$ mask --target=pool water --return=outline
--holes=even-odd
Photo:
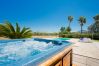
[[[58,41],[49,40],[43,39],[39,39],[35,38],[37,39],[25,39],[19,40],[21,39],[15,40],[6,40],[0,41],[0,66],[34,66],[31,64],[36,64],[34,65],[37,66],[35,65],[39,63],[36,62],[39,62],[43,60],[46,55],[48,57],[49,55],[54,53],[61,48],[65,46],[67,46],[70,44],[67,42],[62,42],[63,45],[58,44]],[[43,58],[43,59],[40,58],[44,57]]]
[[[70,38],[55,38],[55,40],[70,40]]]

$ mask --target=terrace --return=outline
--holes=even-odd
[[[98,52],[99,48],[99,42],[95,41],[94,41],[91,43],[83,43],[78,41],[80,40],[76,39],[72,39],[68,41],[75,43],[74,44],[73,51],[73,64],[76,64],[78,66],[98,66],[99,64],[99,50]]]

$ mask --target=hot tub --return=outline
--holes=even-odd
[[[0,66],[51,66],[49,65],[54,66],[62,59],[62,56],[66,57],[64,56],[71,51],[71,48],[69,48],[71,45],[71,43],[66,41],[52,40],[44,39],[35,38],[31,39],[23,39],[7,40],[0,40]],[[54,58],[56,59],[55,63],[52,63],[55,62],[51,59],[53,57],[57,56],[60,58]],[[47,60],[53,61],[54,62],[51,62],[50,62]]]

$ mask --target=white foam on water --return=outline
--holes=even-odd
[[[9,42],[3,47],[2,48],[0,51],[1,55],[0,53],[0,57],[3,57],[8,56],[8,59],[16,59],[17,60],[19,58],[25,57],[30,54],[32,54],[30,53],[34,51],[33,50],[45,51],[49,48],[54,46],[53,45],[51,41],[50,43],[35,41],[31,40],[27,41],[23,41],[25,42],[21,41]]]

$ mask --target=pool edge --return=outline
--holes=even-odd
[[[48,59],[38,65],[39,66],[51,66],[54,62],[57,63],[55,62],[61,59],[70,51],[72,51],[72,49],[73,45],[71,45],[69,46],[64,48],[63,50],[56,54],[51,57],[49,58],[51,59]],[[72,61],[72,59],[70,60]],[[71,63],[72,63],[73,62],[71,62]]]

